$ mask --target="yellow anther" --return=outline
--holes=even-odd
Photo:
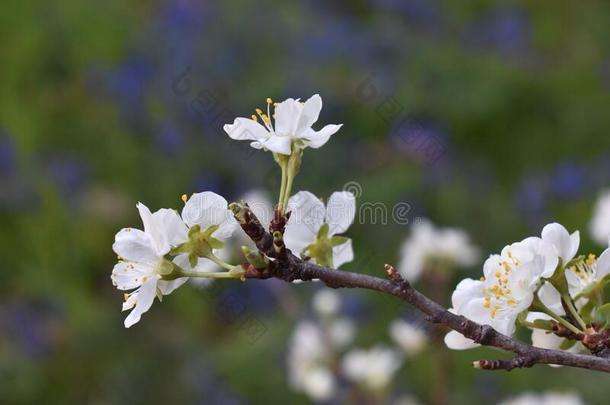
[[[483,281],[481,282],[485,281],[485,277],[480,277],[480,281]]]
[[[186,203],[188,199],[188,195],[186,194],[182,194],[181,199],[184,203]]]
[[[496,315],[499,308],[497,306],[493,308],[491,312],[491,318],[494,319]]]
[[[251,116],[252,120],[257,121],[257,119],[258,119],[256,115],[252,114],[254,115]]]
[[[506,279],[502,279],[502,283],[506,285],[507,283],[508,285],[508,279],[504,278]]]
[[[491,303],[489,302],[491,301],[486,301],[484,304],[484,308],[490,308]]]
[[[266,114],[262,114],[262,116],[261,116],[264,122],[268,122],[266,123],[270,122],[270,120],[268,116]]]
[[[262,114],[263,111],[259,108],[255,108],[257,109],[255,110],[257,114],[260,114],[258,115]]]
[[[125,302],[126,301],[127,301],[129,297],[130,296],[126,293],[124,293],[124,298],[123,296]]]
[[[510,305],[514,305],[518,303],[514,300],[515,299],[510,298],[508,299],[507,300],[507,304]]]
[[[501,271],[500,273],[499,271],[495,273],[495,277],[498,278],[500,278],[502,274],[501,275]]]
[[[510,265],[506,262],[503,262],[503,265],[505,272],[509,272],[511,269]]]
[[[272,104],[275,106],[273,107],[276,107],[280,104],[276,102]]]
[[[596,259],[596,256],[593,254],[589,254],[589,255],[586,262],[589,267],[592,267]]]
[[[267,104],[271,104],[273,102],[271,98],[267,97],[269,98],[266,98],[266,100]]]

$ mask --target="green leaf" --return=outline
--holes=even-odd
[[[608,303],[596,308],[594,318],[595,321],[601,324],[602,327],[607,327],[610,323],[610,303]]]
[[[575,340],[568,339],[564,339],[561,343],[559,347],[562,350],[568,350],[575,345],[577,341]]]
[[[535,327],[539,329],[550,330],[548,331],[553,330],[553,326],[552,322],[548,320],[537,319],[532,322]]]

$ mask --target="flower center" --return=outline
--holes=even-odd
[[[597,257],[593,254],[589,254],[586,259],[582,259],[577,262],[569,268],[579,279],[583,284],[587,284],[595,278],[595,274],[597,269]]]
[[[498,263],[499,269],[493,275],[492,280],[487,280],[483,276],[480,281],[487,281],[487,285],[492,285],[484,289],[484,308],[489,309],[491,318],[494,319],[499,311],[504,308],[517,306],[518,302],[512,295],[511,287],[509,287],[510,277],[514,270],[520,266],[520,261],[514,257],[510,251],[508,253],[508,260],[502,260]]]
[[[262,120],[263,124],[269,132],[273,133],[275,132],[273,127],[271,118],[275,118],[275,114],[271,115],[270,110],[272,103],[274,107],[277,107],[278,103],[273,103],[272,99],[268,97],[266,100],[267,107],[266,114],[264,113],[262,109],[259,108],[255,109],[256,113],[251,116],[252,120],[258,122],[258,116]]]

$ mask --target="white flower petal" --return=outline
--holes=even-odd
[[[111,280],[116,287],[121,290],[129,290],[140,287],[146,280],[155,275],[155,269],[153,265],[121,261],[114,266],[111,276]]]
[[[134,308],[126,318],[124,322],[125,327],[128,328],[141,320],[141,315],[149,310],[153,303],[156,295],[157,282],[160,276],[156,275],[151,277],[139,288],[137,295],[137,300]]]
[[[223,128],[230,138],[237,140],[255,140],[259,141],[267,139],[271,135],[264,126],[251,119],[245,118],[236,118],[233,124],[226,124]]]
[[[185,223],[191,227],[198,224],[203,232],[212,225],[220,225],[219,229],[212,235],[220,239],[224,239],[230,236],[237,225],[231,213],[228,209],[227,201],[221,196],[212,192],[200,192],[192,195],[186,203],[182,211],[182,217]]]
[[[322,108],[322,98],[317,94],[311,97],[304,103],[297,124],[296,122],[295,134],[300,134],[311,127],[314,123],[318,120],[320,112]]]
[[[311,227],[307,225],[299,223],[290,223],[291,217],[286,226],[284,236],[284,242],[287,248],[291,250],[296,255],[301,254],[305,248],[315,240],[316,236],[316,232],[312,231]]]
[[[260,144],[260,147],[265,148],[273,152],[282,154],[287,155],[291,155],[291,138],[287,136],[282,136],[274,135],[263,141],[258,141],[256,148],[258,149]]]
[[[154,225],[160,229],[164,239],[173,247],[184,243],[188,237],[188,229],[177,212],[172,209],[161,209],[152,214]]]
[[[480,346],[472,340],[465,337],[457,331],[451,331],[445,336],[444,341],[448,348],[455,350],[465,350],[475,348]]]
[[[289,137],[290,136],[294,136],[301,113],[304,105],[297,100],[290,98],[278,104],[275,108],[275,131],[277,135]]]
[[[315,149],[319,148],[325,144],[329,140],[331,136],[335,133],[341,128],[343,124],[331,124],[324,126],[321,130],[317,131],[310,129],[304,132],[300,138],[304,140],[304,144],[308,147]]]
[[[149,236],[144,232],[140,230],[131,228],[125,228],[118,232],[115,237],[115,241],[112,247],[115,253],[124,259],[137,262],[146,263],[155,263],[158,259],[155,249]]]
[[[342,265],[349,262],[353,261],[354,255],[352,244],[352,240],[348,239],[345,243],[338,246],[333,247],[333,263],[334,267],[338,269]]]
[[[580,236],[578,231],[574,232],[571,236],[563,226],[557,223],[552,223],[544,227],[542,233],[542,239],[549,242],[555,246],[557,253],[561,258],[564,264],[565,264],[572,260],[577,253],[580,241]]]
[[[329,225],[329,236],[345,232],[354,221],[356,210],[356,199],[354,195],[346,190],[341,192],[334,192],[330,197],[327,204],[326,213],[326,221]]]
[[[607,275],[610,274],[610,248],[604,251],[597,260],[596,279],[600,280]]]
[[[326,209],[321,201],[311,193],[306,191],[300,191],[289,199],[287,206],[287,210],[291,212],[290,218],[286,226],[286,230],[284,236],[285,243],[288,248],[297,254],[301,253],[304,248],[315,240],[318,231],[323,224],[326,213]]]

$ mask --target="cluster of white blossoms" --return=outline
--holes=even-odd
[[[234,213],[224,197],[212,192],[207,191],[182,197],[185,204],[180,214],[176,210],[163,208],[153,213],[144,205],[137,203],[144,230],[125,228],[116,234],[113,248],[119,259],[112,272],[111,280],[118,289],[131,292],[124,294],[123,311],[131,310],[125,321],[125,326],[129,327],[138,322],[144,312],[148,311],[156,297],[160,300],[191,279],[242,278],[244,274],[243,266],[226,263],[228,247],[241,242],[246,260],[268,260],[252,253],[253,244],[240,229],[234,239],[230,240],[238,226]],[[340,235],[346,231],[354,220],[355,210],[355,198],[350,192],[338,192],[331,195],[326,205],[310,192],[304,191],[291,195],[294,178],[299,171],[303,149],[322,147],[342,125],[328,125],[317,131],[311,128],[318,119],[323,103],[318,94],[304,102],[292,98],[276,104],[268,98],[266,112],[260,109],[251,118],[237,118],[234,123],[225,125],[224,129],[231,138],[251,141],[254,148],[271,151],[282,172],[279,200],[275,208],[282,213],[292,211],[283,236],[286,247],[294,253],[308,258],[313,262],[336,269],[353,259],[352,240]],[[263,225],[270,225],[274,210],[259,194],[244,197],[252,204],[251,208]]]
[[[340,297],[334,290],[322,289],[315,294],[312,301],[314,312],[313,317],[298,323],[291,338],[287,358],[288,369],[290,384],[296,391],[305,393],[312,401],[323,402],[338,399],[352,388],[378,394],[384,392],[390,385],[396,373],[404,363],[405,358],[419,353],[425,345],[426,335],[414,325],[402,320],[397,320],[392,323],[390,333],[398,347],[380,343],[368,349],[350,347],[356,335],[356,327],[351,320],[341,315],[342,306]],[[341,380],[350,384],[341,384]]]
[[[430,221],[422,219],[413,224],[410,236],[405,240],[401,248],[401,260],[398,268],[402,275],[411,282],[415,282],[427,269],[442,270],[450,270],[456,267],[470,267],[476,265],[480,257],[479,249],[472,244],[468,236],[463,230],[455,228],[436,228]]]
[[[595,327],[605,326],[607,314],[602,292],[604,286],[610,279],[610,249],[605,250],[599,258],[593,255],[576,257],[580,243],[579,232],[570,233],[560,224],[555,223],[545,226],[540,237],[531,237],[505,247],[500,254],[491,255],[484,264],[481,280],[465,279],[458,284],[452,296],[452,312],[462,315],[480,324],[489,325],[505,335],[512,336],[518,323],[533,330],[533,344],[549,348],[578,350],[580,346],[552,334],[554,322],[577,334],[586,334],[594,331]],[[467,349],[478,345],[453,330],[445,338],[446,345],[453,349]]]

